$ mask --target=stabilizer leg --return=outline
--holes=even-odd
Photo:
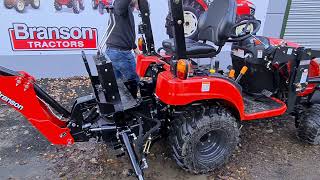
[[[126,132],[122,132],[121,134],[120,132],[120,135],[126,147],[127,152],[129,156],[131,163],[134,169],[136,175],[139,180],[144,180],[143,173],[137,160],[136,155],[132,147],[132,144],[131,144],[128,136]]]

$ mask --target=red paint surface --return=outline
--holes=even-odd
[[[0,76],[0,90],[2,94],[19,104],[23,106],[22,110],[14,107],[0,98],[0,100],[6,103],[22,114],[32,125],[40,131],[42,135],[46,137],[52,144],[59,145],[69,145],[74,143],[74,140],[70,133],[70,130],[66,126],[66,122],[62,121],[52,114],[45,104],[40,100],[38,99],[34,90],[33,82],[35,81],[33,77],[29,76],[26,72],[21,72],[22,76],[21,77],[15,76]],[[17,87],[17,80],[22,81]]]
[[[319,65],[316,60],[317,59],[314,59],[310,61],[310,64],[308,77],[316,77],[320,76],[320,69]],[[299,93],[298,96],[305,97],[303,96],[307,96],[311,94],[315,91],[315,88],[319,85],[317,84],[308,84],[308,85],[304,91]]]
[[[273,99],[282,105],[280,108],[262,112],[250,114],[245,114],[245,106],[243,101],[242,92],[237,88],[235,84],[225,79],[217,77],[191,77],[186,80],[179,79],[172,74],[170,70],[170,66],[167,64],[165,64],[166,71],[159,73],[156,86],[156,94],[161,101],[166,104],[176,106],[182,106],[190,104],[194,102],[206,100],[222,100],[232,107],[238,111],[239,116],[241,120],[253,120],[278,116],[283,115],[286,111],[287,108],[285,104],[279,100],[274,98]],[[155,56],[146,56],[140,55],[137,59],[137,72],[139,76],[143,77],[150,64],[155,63],[166,63]],[[211,85],[209,89],[204,88],[207,84]]]

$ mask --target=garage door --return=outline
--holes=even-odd
[[[288,17],[287,22],[285,29],[284,38],[291,41],[296,42],[306,47],[316,49],[320,49],[320,0],[288,0],[291,1],[291,6]]]

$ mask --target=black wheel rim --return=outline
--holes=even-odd
[[[227,136],[225,132],[221,130],[212,130],[201,137],[196,145],[196,159],[197,159],[199,163],[205,164],[212,163],[212,162],[217,160],[226,151],[227,145]]]

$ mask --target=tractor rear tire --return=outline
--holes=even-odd
[[[80,2],[77,0],[72,0],[73,10],[73,11],[75,14],[79,14],[80,12]]]
[[[240,132],[236,118],[224,107],[214,106],[207,107],[203,106],[196,107],[198,108],[193,107],[182,113],[175,118],[171,127],[169,139],[173,153],[173,156],[179,166],[189,172],[196,174],[204,174],[218,169],[226,163],[238,145]]]
[[[55,0],[54,2],[54,6],[57,11],[63,10],[62,9],[62,5],[58,2]]]
[[[4,5],[7,9],[11,9],[15,6],[14,3],[11,2],[14,0],[4,0]]]
[[[205,11],[201,5],[196,2],[196,0],[185,0],[183,5],[185,22],[184,27],[185,33],[185,37],[191,39],[198,41],[198,34],[199,33],[198,28],[198,24],[200,15]],[[173,27],[171,21],[171,14],[168,14],[166,20],[166,26],[165,24],[167,34],[169,35],[169,38],[173,38]]]
[[[40,0],[32,0],[31,3],[32,8],[37,9],[41,8],[40,7]]]
[[[297,135],[299,139],[310,144],[315,145],[320,145],[320,104],[315,104],[317,105],[314,105],[308,109],[301,115],[298,126],[298,131]]]
[[[26,5],[25,2],[25,0],[16,0],[15,8],[17,12],[22,13],[24,13]]]

